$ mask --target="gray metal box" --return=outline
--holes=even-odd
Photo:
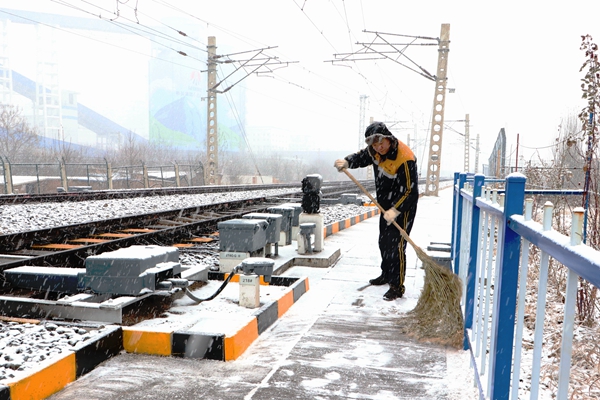
[[[301,203],[286,203],[281,206],[290,207],[293,209],[292,220],[292,226],[297,227],[299,226],[299,217],[302,212],[302,207]]]
[[[46,291],[76,294],[78,290],[78,282],[85,273],[85,268],[67,268],[34,266],[23,266],[5,270],[4,275],[7,281],[15,287]]]
[[[85,261],[87,276],[111,276],[115,277],[124,276],[138,276],[149,268],[153,268],[158,264],[164,262],[179,262],[179,250],[175,247],[167,247],[152,245],[146,246],[132,246],[114,251],[88,257]],[[182,271],[174,271],[175,275]]]
[[[121,295],[140,295],[158,290],[159,283],[174,277],[174,271],[181,270],[180,264],[173,262],[163,262],[156,265],[145,270],[138,276],[85,276],[81,282],[82,287],[88,288],[97,293],[105,293]]]
[[[281,228],[283,217],[281,214],[267,213],[250,213],[242,216],[243,219],[250,219],[267,220],[268,226],[266,232],[266,239],[267,243],[276,243],[280,240],[280,236]]]
[[[178,248],[150,245],[148,246],[133,246],[88,257],[86,261],[86,275],[82,277],[79,282],[80,289],[89,289],[96,293],[106,293],[122,295],[138,295],[157,290],[158,283],[174,277],[181,274],[181,266],[179,262],[179,253]]]
[[[267,209],[270,213],[282,215],[281,231],[287,232],[287,231],[291,232],[292,225],[294,213],[295,211],[293,207],[289,206],[272,206]]]
[[[362,201],[357,194],[350,194],[346,193],[341,195],[340,199],[340,203],[344,205],[351,204],[359,205],[362,204]]]
[[[252,219],[232,219],[227,221],[219,222],[218,227],[220,242],[220,251],[245,252],[252,252],[265,247],[267,242],[266,232],[269,224],[266,220]]]

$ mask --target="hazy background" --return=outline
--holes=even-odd
[[[370,118],[387,122],[397,137],[411,143],[424,171],[435,83],[390,60],[331,63],[336,55],[358,51],[376,36],[363,30],[415,36],[438,37],[442,23],[450,23],[450,42],[448,87],[456,90],[446,96],[442,160],[442,174],[463,170],[465,114],[470,114],[471,172],[474,168],[476,135],[480,135],[479,173],[486,162],[501,127],[506,129],[508,156],[514,161],[517,133],[520,138],[519,154],[526,159],[551,157],[550,149],[562,119],[582,109],[579,69],[585,58],[579,48],[582,35],[589,34],[600,39],[600,27],[591,16],[600,14],[600,3],[592,0],[553,4],[541,1],[495,3],[471,1],[370,1],[228,0],[194,2],[179,0],[94,0],[0,0],[0,17],[11,19],[10,42],[11,68],[34,79],[41,37],[53,39],[60,61],[60,88],[78,93],[78,101],[144,138],[150,138],[149,101],[149,64],[173,68],[175,76],[185,70],[205,88],[207,36],[216,36],[218,54],[241,60],[255,56],[257,49],[267,49],[261,54],[283,64],[271,66],[272,72],[255,75],[250,67],[230,75],[231,65],[221,65],[218,75],[235,88],[219,96],[219,120],[239,123],[229,139],[230,149],[246,145],[254,152],[320,151],[333,159],[358,150],[362,146],[360,124],[367,126]],[[88,18],[108,24],[109,32],[61,28],[59,21],[44,21],[41,34],[29,24],[19,23],[19,10]],[[406,47],[405,54],[432,74],[436,73],[437,45]],[[157,30],[167,35],[159,38],[123,30],[121,24]],[[367,96],[364,122],[359,119],[360,95]],[[411,66],[410,61],[391,52],[389,56]],[[83,133],[72,141],[94,142]],[[198,109],[206,107],[199,93],[196,97]],[[407,43],[411,38],[397,37],[397,43]]]

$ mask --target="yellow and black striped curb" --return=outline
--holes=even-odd
[[[123,347],[123,333],[120,326],[108,326],[108,331],[94,340],[72,351],[67,351],[62,358],[23,378],[0,386],[0,400],[43,399],[61,390],[68,384],[94,369],[97,365],[120,352]]]
[[[270,285],[290,287],[281,298],[266,304],[257,310],[247,324],[232,335],[224,334],[204,334],[196,332],[185,332],[147,328],[111,326],[108,332],[74,351],[70,351],[57,361],[16,381],[0,384],[0,400],[43,399],[61,390],[67,385],[93,369],[102,362],[116,355],[123,350],[133,353],[229,361],[237,358],[269,327],[279,318],[304,294],[309,290],[308,278],[271,276]],[[208,279],[224,280],[227,274],[211,272]],[[266,284],[261,275],[261,284]],[[231,281],[239,279],[237,275]]]
[[[350,227],[358,223],[374,216],[379,215],[379,209],[375,208],[375,209],[359,215],[348,218],[344,220],[338,221],[331,224],[327,225],[323,228],[323,237],[327,237],[332,235],[342,230]]]

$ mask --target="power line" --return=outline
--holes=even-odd
[[[54,26],[9,12],[4,10],[0,10],[0,12],[37,24],[48,27],[53,29],[71,34],[77,36],[100,43],[114,47],[123,50],[146,57],[163,61],[175,65],[181,66],[186,68],[195,69],[187,65],[181,64],[170,60],[155,56],[147,54],[108,42],[98,39],[83,35],[73,31],[55,26]]]
[[[164,47],[184,56],[188,56],[188,54],[184,51],[175,49],[150,37],[151,36],[157,36],[198,50],[206,52],[206,50],[192,45],[181,40],[165,34],[153,28],[151,28],[139,23],[139,21],[134,21],[123,16],[115,14],[116,18],[112,19],[103,18],[101,14],[96,14],[62,0],[50,0],[58,4],[83,12],[98,18],[119,27],[124,30]],[[90,5],[99,9],[110,13],[111,11],[84,0],[79,0],[82,2]],[[127,25],[118,21],[116,19],[121,18],[132,23],[134,25]],[[206,61],[189,56],[189,57],[201,62],[205,62]],[[146,35],[140,35],[136,30],[144,33]]]
[[[292,0],[294,4],[296,4],[302,13],[319,33],[330,46],[336,51],[335,47],[324,34],[323,32],[306,13],[303,6],[301,8],[295,0]]]

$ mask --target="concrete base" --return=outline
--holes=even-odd
[[[279,247],[288,246],[292,244],[292,240],[291,233],[285,232],[286,231],[281,231],[280,234],[280,238],[278,244]]]
[[[322,251],[324,246],[323,228],[324,224],[324,219],[322,214],[313,214],[301,213],[299,216],[299,223],[315,223],[316,227],[314,232],[314,236],[313,251],[318,252]]]
[[[274,264],[273,275],[279,275],[284,273],[288,269],[293,266],[305,266],[321,268],[327,268],[333,265],[341,256],[340,247],[331,245],[324,248],[322,252],[302,255],[297,253],[297,250],[291,246],[280,247],[278,257],[273,257]]]
[[[260,291],[259,276],[254,274],[250,275],[240,275],[239,280],[239,305],[243,307],[250,308],[255,308],[259,307],[260,303]]]

